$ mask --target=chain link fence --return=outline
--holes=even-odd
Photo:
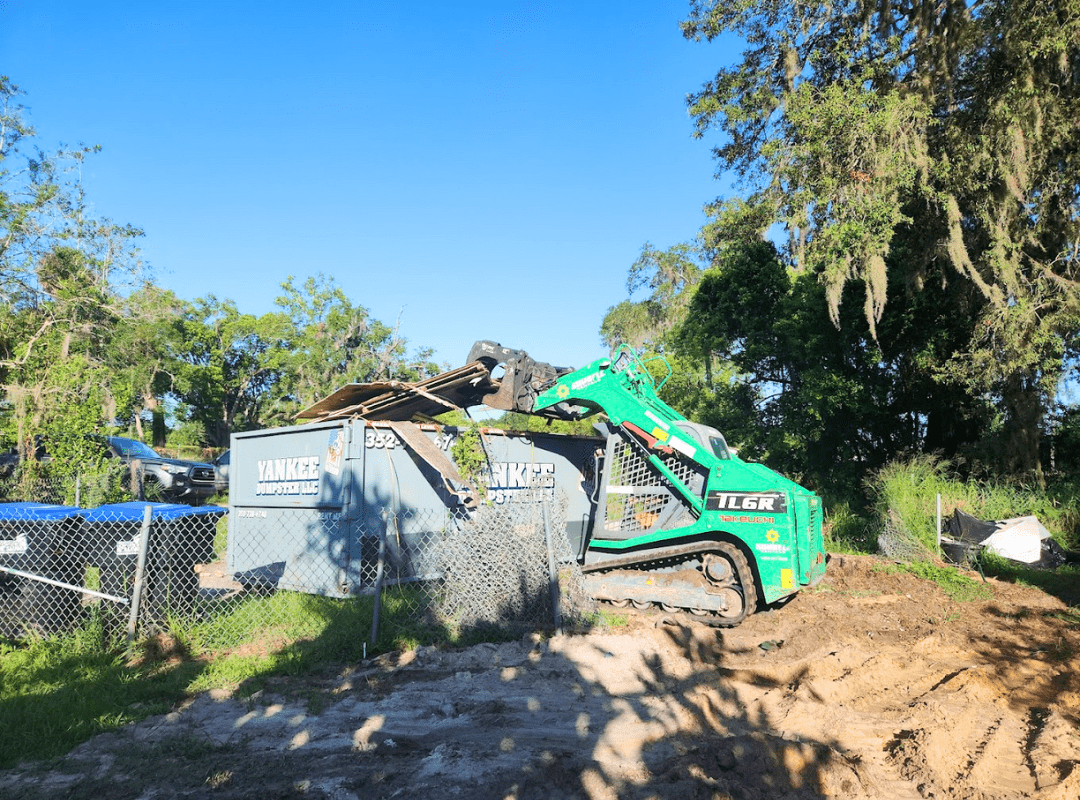
[[[61,505],[68,503],[75,504],[76,496],[81,488],[82,480],[73,481],[34,470],[12,469],[0,475],[0,502],[22,501]]]
[[[557,626],[562,618],[587,612],[581,573],[566,534],[566,498],[552,488],[521,491],[512,503],[416,511],[386,507],[377,518],[353,519],[312,509],[291,509],[260,518],[248,508],[240,534],[230,536],[227,508],[130,501],[89,506],[87,485],[0,482],[0,565],[0,636],[14,639],[63,634],[89,625],[115,644],[164,632],[180,637],[193,653],[211,653],[248,648],[270,651],[292,642],[315,639],[332,629],[371,644],[373,651],[401,637],[425,643],[496,629],[510,634]]]
[[[910,563],[931,560],[935,555],[904,523],[898,514],[894,511],[890,510],[881,526],[877,539],[878,552],[886,558],[905,563]]]

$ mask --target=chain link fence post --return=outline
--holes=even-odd
[[[370,638],[374,648],[378,640],[384,579],[386,574],[385,565],[387,549],[385,525],[379,536],[379,543],[374,588],[372,620]]]
[[[147,505],[144,510],[142,525],[140,529],[137,562],[134,580],[127,632],[127,645],[130,651],[134,641],[145,581],[146,565],[150,535],[152,512],[151,506]]]
[[[560,595],[556,562],[553,544],[547,494],[542,492],[541,502],[542,506],[542,512],[548,561],[549,579],[549,588],[551,599],[554,626],[558,634],[562,634],[562,619],[560,607]]]

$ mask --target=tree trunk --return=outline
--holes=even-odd
[[[1033,477],[1040,488],[1045,488],[1045,476],[1041,467],[1040,451],[1042,424],[1045,411],[1044,397],[1036,378],[1032,376],[1014,374],[1009,379],[1002,393],[1006,414],[1003,440],[1004,450],[1000,457],[1007,471],[1020,475]]]
[[[152,416],[152,438],[154,447],[161,447],[165,446],[167,433],[165,416],[163,408],[159,404],[151,410]]]

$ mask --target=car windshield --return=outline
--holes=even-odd
[[[127,458],[150,459],[156,459],[161,457],[154,450],[147,445],[138,441],[120,437],[109,437],[109,442],[122,456]]]

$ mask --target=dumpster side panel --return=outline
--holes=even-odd
[[[433,545],[440,539],[451,514],[460,508],[460,499],[448,490],[442,477],[436,470],[412,452],[391,428],[368,424],[363,430],[363,501],[360,507],[360,517],[352,528],[354,563],[353,575],[358,591],[373,587],[377,576],[380,537],[386,536],[385,569],[388,581],[398,582],[437,577],[436,570],[430,558]],[[451,439],[434,426],[424,426],[423,433],[447,454]]]
[[[354,490],[349,448],[352,425],[339,422],[234,434],[232,440],[228,562],[229,571],[248,588],[274,587],[335,596],[346,594],[349,553],[347,527],[343,522]]]
[[[538,487],[556,494],[567,503],[567,517],[566,535],[573,551],[580,556],[595,512],[596,483],[595,454],[603,442],[593,438],[547,434],[488,433],[483,438],[490,466],[487,486],[488,498],[495,504],[513,502],[529,487]]]
[[[228,558],[230,573],[250,588],[266,586],[336,596],[368,592],[375,584],[379,562],[380,544],[384,544],[384,572],[386,581],[398,583],[439,577],[433,554],[448,525],[467,519],[459,486],[449,486],[441,473],[404,443],[388,425],[355,420],[233,435]],[[536,434],[514,434],[485,430],[481,440],[490,467],[485,477],[487,503],[515,503],[529,488],[541,488],[568,501],[567,532],[572,547],[580,554],[594,511],[594,454],[599,442],[591,438]],[[421,431],[449,458],[459,430],[424,424]],[[319,463],[318,477],[310,464]],[[306,466],[289,466],[290,460]]]
[[[233,434],[231,442],[230,499],[237,507],[339,508],[348,502],[350,485],[344,463],[348,455],[349,440],[352,426],[348,423],[336,422]]]
[[[389,427],[367,424],[363,444],[368,457],[364,467],[362,519],[353,529],[353,553],[359,560],[352,574],[360,577],[356,585],[368,588],[375,580],[380,535],[386,537],[386,567],[395,582],[437,577],[438,566],[431,555],[449,524],[453,524],[467,516],[460,497],[451,492],[439,472],[414,453]],[[484,502],[500,505],[518,501],[531,489],[540,489],[567,500],[567,536],[574,553],[580,553],[594,513],[595,478],[594,453],[600,442],[591,438],[489,430],[482,433],[481,442],[488,468],[482,479],[486,488]],[[448,456],[461,431],[450,427],[423,426],[423,433]]]

